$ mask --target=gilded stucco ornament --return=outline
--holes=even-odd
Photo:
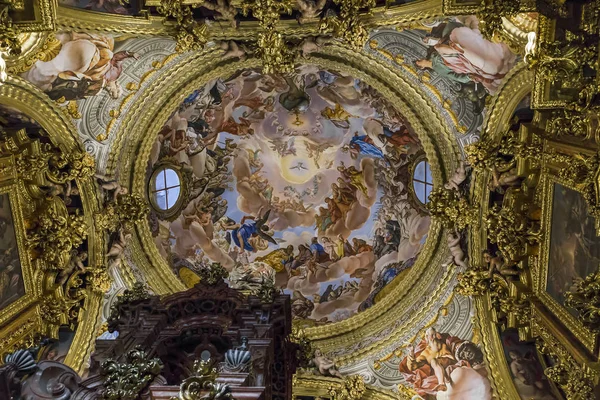
[[[496,138],[489,137],[468,146],[465,150],[467,160],[473,169],[473,179],[484,193],[476,196],[486,199],[481,213],[486,233],[480,252],[481,262],[477,256],[471,257],[471,264],[468,269],[458,275],[458,283],[454,290],[462,295],[484,298],[490,307],[491,319],[503,329],[510,328],[526,329],[529,323],[531,308],[529,290],[523,287],[520,281],[529,282],[529,258],[537,255],[541,238],[539,207],[533,203],[542,150],[540,139],[529,132],[529,126],[525,123],[513,120],[510,129],[502,131]]]
[[[371,14],[372,8],[376,6],[375,0],[334,0],[335,4],[339,5],[340,9],[338,15],[326,16],[321,23],[321,32],[329,34],[346,42],[352,48],[358,50],[362,49],[368,40],[369,33],[361,19],[361,12],[367,9],[367,14]]]
[[[0,82],[4,82],[7,78],[7,73],[6,58],[12,55],[18,55],[21,51],[21,44],[18,37],[18,31],[15,27],[12,19],[9,13],[12,4],[1,3],[0,6],[0,76]]]
[[[28,233],[27,238],[27,244],[35,259],[38,259],[43,262],[40,266],[41,269],[61,269],[65,268],[69,260],[72,249],[79,247],[86,240],[88,227],[84,219],[81,215],[73,214],[69,214],[65,205],[59,201],[51,201],[43,206],[29,223],[32,227]]]
[[[178,396],[171,397],[171,400],[232,400],[231,389],[229,385],[216,382],[217,376],[217,369],[213,368],[210,360],[195,360],[193,367],[193,375],[183,380],[180,386],[180,390]]]
[[[267,74],[271,74],[275,72],[282,73],[290,73],[294,71],[295,58],[295,54],[289,47],[281,32],[277,30],[277,25],[280,18],[280,14],[291,14],[293,10],[294,1],[290,0],[244,0],[241,5],[242,14],[246,16],[251,12],[253,17],[258,18],[260,29],[257,38],[257,43],[256,52],[258,57],[261,58],[263,66],[263,73]]]
[[[311,362],[314,351],[312,347],[311,341],[308,339],[304,330],[296,326],[292,327],[292,333],[289,335],[288,340],[296,345],[296,359],[299,367],[304,368],[308,368]]]
[[[600,271],[596,271],[583,279],[576,280],[570,290],[565,293],[565,305],[576,310],[579,318],[585,326],[591,330],[596,332],[600,331]]]
[[[532,326],[532,333],[537,339],[536,344],[539,352],[548,356],[554,361],[554,365],[547,368],[544,372],[547,377],[561,388],[565,394],[567,400],[584,400],[594,398],[594,383],[598,378],[598,372],[591,369],[585,365],[581,365],[573,356],[555,337],[538,318],[534,318],[531,322]]]
[[[598,36],[600,32],[598,21],[600,5],[597,1],[587,1],[578,3],[571,2],[568,13],[559,12],[539,18],[539,28],[534,47],[527,54],[526,61],[535,74],[535,82],[532,100],[532,106],[549,110],[540,114],[541,120],[546,122],[545,129],[549,135],[558,138],[564,137],[586,140],[591,137],[592,127],[600,105],[598,101],[598,90],[599,49]]]
[[[333,386],[329,388],[329,393],[332,400],[360,400],[366,392],[366,387],[363,378],[359,376],[349,376],[343,378],[343,383],[341,387]]]
[[[475,206],[471,205],[468,199],[458,191],[451,189],[444,188],[433,189],[430,195],[427,207],[432,217],[438,220],[446,228],[452,230],[463,230],[469,225],[473,226],[478,224],[477,213]]]
[[[209,38],[208,26],[203,22],[196,21],[193,16],[193,9],[191,5],[186,5],[180,0],[161,0],[160,5],[157,9],[159,13],[166,17],[175,19],[175,36],[177,43],[176,50],[180,52],[191,51],[202,51]]]
[[[119,194],[115,200],[110,200],[106,202],[103,212],[96,215],[96,222],[98,226],[111,232],[114,232],[122,228],[128,230],[132,230],[135,224],[144,220],[149,210],[147,202],[138,195],[126,194]]]
[[[103,210],[94,215],[96,226],[106,231],[110,238],[108,249],[106,256],[107,269],[111,270],[122,265],[125,250],[131,240],[133,231],[136,224],[146,220],[149,211],[149,207],[147,203],[141,196],[128,193],[128,190],[122,186],[115,180],[111,180],[104,176],[96,175],[99,184],[102,189],[105,200]]]
[[[162,368],[162,362],[157,358],[150,359],[146,353],[139,347],[130,351],[126,356],[126,362],[121,363],[110,359],[102,363],[102,374],[105,378],[102,394],[102,399],[109,400],[133,400],[138,399],[141,393],[153,380],[160,372]]]
[[[535,253],[535,249],[540,240],[541,235],[539,223],[528,217],[527,213],[519,213],[515,210],[494,205],[489,211],[485,219],[485,223],[487,227],[488,237],[491,243],[496,244],[505,261],[511,265],[515,265],[529,255]]]
[[[567,400],[580,400],[589,399],[594,397],[593,390],[593,386],[589,380],[589,377],[579,368],[573,370],[572,367],[559,362],[553,366],[545,369],[544,374],[552,381],[560,387],[565,392]]]

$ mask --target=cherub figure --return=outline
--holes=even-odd
[[[100,174],[95,175],[99,183],[101,188],[108,192],[112,192],[112,201],[116,201],[119,195],[124,195],[128,194],[128,189],[120,185],[116,179],[112,179]]]
[[[299,24],[303,24],[308,21],[317,18],[322,11],[326,4],[328,0],[296,0],[297,6],[300,12],[300,14],[297,18]]]
[[[489,250],[484,250],[483,255],[483,259],[486,264],[488,264],[488,274],[491,278],[494,272],[495,271],[504,277],[517,275],[520,273],[514,269],[511,266],[507,266],[503,259],[498,255],[492,256]]]
[[[451,254],[453,258],[453,262],[458,266],[465,269],[467,268],[466,259],[465,254],[461,246],[461,235],[457,232],[452,233],[448,233],[447,240],[448,246],[450,250]]]
[[[86,271],[86,268],[83,263],[87,260],[88,256],[87,251],[80,252],[74,251],[71,256],[71,258],[68,265],[65,269],[61,270],[57,277],[56,283],[60,286],[64,285],[75,270],[79,269],[82,273]]]
[[[446,189],[450,189],[454,190],[459,191],[459,186],[466,180],[466,175],[465,162],[461,161],[453,176],[444,186]]]
[[[229,0],[213,0],[209,1],[204,1],[201,6],[209,10],[214,11],[220,14],[222,18],[230,22],[233,28],[237,28],[239,24],[238,14],[236,8],[231,4]]]
[[[118,232],[117,238],[113,242],[107,254],[107,258],[109,261],[109,269],[113,267],[119,266],[122,262],[122,258],[124,254],[125,249],[127,245],[130,241],[132,237],[132,233],[122,228]]]
[[[343,376],[336,367],[334,362],[322,354],[322,353],[319,349],[315,349],[314,356],[311,362],[317,369],[320,374],[324,376],[330,376],[339,378],[343,380]]]
[[[518,175],[516,168],[511,168],[503,172],[498,170],[494,165],[492,172],[492,179],[488,186],[489,190],[494,191],[498,191],[503,192],[503,188],[508,187],[515,187],[520,185],[520,178]]]
[[[232,58],[236,58],[242,61],[246,60],[247,56],[247,52],[246,47],[242,45],[235,42],[236,41],[230,40],[232,41],[222,41],[220,44],[221,49],[224,50],[223,58],[225,59]]]

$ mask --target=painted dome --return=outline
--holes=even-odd
[[[160,131],[154,143],[147,173],[149,198],[154,207],[149,222],[159,251],[186,285],[194,285],[201,270],[216,262],[230,272],[230,285],[243,288],[258,280],[272,280],[276,288],[291,294],[294,317],[325,322],[339,321],[369,307],[378,300],[378,293],[399,274],[412,266],[424,243],[429,229],[430,219],[424,206],[432,187],[431,173],[420,142],[402,115],[372,87],[351,76],[305,64],[290,76],[264,75],[256,70],[243,70],[228,78],[213,80],[189,95]]]

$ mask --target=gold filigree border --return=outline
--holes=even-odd
[[[519,398],[506,361],[497,326],[493,323],[489,298],[475,298],[476,316],[475,322],[481,333],[482,345],[493,391],[498,398],[502,399]],[[525,64],[519,63],[511,72],[504,82],[497,96],[493,98],[490,104],[482,132],[482,139],[491,140],[497,143],[510,126],[512,117],[519,103],[532,91],[534,74],[526,68]],[[474,176],[471,186],[473,201],[480,205],[480,221],[487,214],[489,201],[489,192],[487,184],[489,178],[486,174]],[[470,262],[476,265],[482,265],[482,251],[487,248],[487,236],[484,228],[477,231],[471,230],[469,236],[469,254]]]
[[[64,152],[83,151],[83,147],[80,142],[75,127],[65,114],[40,90],[21,78],[10,76],[0,87],[0,103],[18,110],[38,122],[47,133],[52,142]],[[102,294],[88,290],[84,306],[80,312],[78,325],[72,345],[66,358],[65,363],[81,374],[84,370],[86,362],[91,354],[93,346],[100,324],[100,311]],[[96,234],[94,227],[93,215],[100,207],[95,182],[90,178],[77,181],[80,192],[84,210],[90,230],[88,234],[88,251],[90,265],[101,265],[104,260],[104,239],[102,234]],[[28,323],[29,316],[25,314],[20,317],[23,324]],[[31,329],[40,329],[33,325]]]
[[[148,132],[157,132],[188,94],[213,78],[230,76],[240,68],[251,68],[259,66],[259,60],[250,59],[243,62],[219,59],[217,50],[203,53],[189,54],[163,74],[163,78],[144,89],[134,101],[129,111],[118,128],[107,165],[107,174],[114,174],[118,165],[121,183],[131,186],[134,193],[145,195],[145,174],[151,148],[156,136]],[[412,87],[400,74],[382,61],[370,55],[355,52],[338,45],[326,46],[322,53],[316,54],[303,62],[347,73],[371,85],[393,104],[407,119],[419,137],[431,163],[435,185],[441,184],[449,171],[453,171],[459,157],[459,151],[455,137],[421,88]],[[398,316],[421,296],[426,286],[437,273],[447,254],[447,246],[441,240],[441,227],[433,222],[425,248],[405,280],[391,283],[396,286],[389,295],[372,308],[345,321],[323,327],[308,328],[307,333],[312,340],[322,340],[318,345],[326,351],[355,343],[358,336],[366,337],[385,328],[385,321]],[[138,239],[132,245],[133,260],[145,275],[152,289],[161,294],[184,289],[183,285],[176,277],[158,252],[147,225],[137,226]],[[351,358],[362,356],[365,352],[355,352]],[[442,291],[433,289],[434,294],[441,295]]]

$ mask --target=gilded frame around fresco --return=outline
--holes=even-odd
[[[65,113],[42,91],[20,78],[10,76],[0,87],[0,104],[16,109],[39,123],[55,146],[63,152],[69,153],[83,151],[75,128]],[[80,373],[84,372],[101,324],[101,310],[103,293],[97,288],[87,288],[85,295],[85,301],[77,316],[78,325],[73,341],[66,358],[65,363]],[[39,333],[48,331],[47,324],[43,322],[40,307],[32,303],[15,318],[0,323],[0,347],[4,352],[33,345],[34,338]],[[88,265],[98,267],[103,264],[105,247],[104,237],[96,232],[93,215],[100,209],[98,190],[92,178],[85,178],[77,181],[83,208],[90,229],[88,233]],[[34,279],[38,279],[36,291],[38,305],[41,299],[42,281],[33,273]]]
[[[481,4],[481,0],[443,0],[443,10],[445,15],[467,15],[476,13]]]
[[[42,322],[39,314],[35,312],[35,305],[40,300],[41,292],[41,283],[34,271],[33,264],[25,245],[25,220],[23,208],[23,204],[28,202],[25,189],[22,184],[14,178],[10,178],[6,180],[1,179],[4,174],[0,170],[0,195],[7,194],[11,212],[18,253],[21,266],[23,283],[24,283],[25,294],[16,300],[0,310],[0,327],[19,316],[14,322],[17,326],[26,324],[28,320],[33,317],[37,326],[41,326]],[[9,170],[6,175],[10,174]]]
[[[173,24],[163,24],[163,18],[146,14],[135,16],[119,15],[78,9],[73,7],[59,6],[57,14],[57,24],[59,28],[75,30],[90,30],[143,35],[163,35],[172,33]],[[365,16],[366,24],[373,26],[396,25],[409,24],[416,20],[436,18],[442,16],[442,0],[417,0],[406,4],[393,7],[387,10],[383,7],[376,8],[371,16]],[[242,23],[236,30],[227,26],[210,31],[212,39],[219,40],[232,39],[247,40],[257,36],[257,22]],[[317,21],[300,26],[296,20],[285,20],[280,22],[281,32],[286,36],[292,36],[305,35],[314,31],[317,26]],[[156,6],[160,1],[147,2],[147,5]]]
[[[544,109],[564,107],[568,102],[564,100],[553,99],[551,87],[552,86],[551,82],[538,74],[536,76],[532,93],[532,103],[537,108]],[[555,39],[555,31],[556,21],[541,16],[538,20],[538,41],[542,41],[552,43]]]
[[[541,173],[538,189],[536,196],[543,212],[541,222],[541,230],[545,233],[544,238],[540,245],[540,252],[537,265],[534,265],[532,273],[533,277],[534,293],[537,299],[542,303],[544,307],[533,307],[534,312],[545,313],[544,308],[548,310],[548,315],[542,315],[546,321],[560,321],[579,342],[592,354],[597,355],[598,340],[599,336],[584,326],[579,320],[547,293],[546,289],[549,266],[552,220],[555,184],[558,184],[567,188],[582,193],[577,188],[547,169]],[[560,335],[559,339],[565,346],[569,347],[573,344],[566,338]]]

